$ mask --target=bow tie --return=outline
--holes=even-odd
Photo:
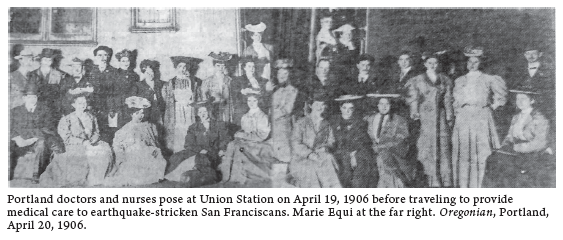
[[[538,68],[539,67],[530,67],[527,69],[532,70],[534,70]]]

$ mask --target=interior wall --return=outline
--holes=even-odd
[[[438,51],[448,49],[461,49],[469,45],[479,45],[484,47],[486,54],[493,57],[501,64],[510,64],[516,61],[524,61],[521,49],[530,41],[540,41],[545,45],[544,53],[550,57],[554,57],[555,43],[555,9],[550,9],[369,9],[368,53],[373,54],[378,60],[390,55],[395,56],[404,48],[425,51]],[[415,49],[421,44],[414,39],[426,39],[423,49]]]
[[[137,66],[144,59],[151,59],[159,61],[161,65],[162,80],[166,81],[174,76],[173,67],[169,57],[179,55],[201,58],[205,61],[201,63],[197,76],[203,78],[212,75],[212,61],[208,54],[212,51],[217,52],[221,51],[237,54],[237,25],[236,21],[237,9],[177,9],[176,15],[178,32],[142,33],[133,33],[129,31],[131,24],[131,8],[98,8],[97,45],[105,45],[111,47],[115,54],[125,48],[138,50]],[[42,48],[48,47],[62,50],[64,58],[61,65],[62,70],[70,70],[66,64],[75,57],[83,59],[88,58],[93,58],[93,51],[97,46],[67,46],[63,45],[57,46],[35,45],[25,47],[37,54],[40,53]],[[114,68],[118,66],[117,58],[113,57],[111,63]]]

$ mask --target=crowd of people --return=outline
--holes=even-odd
[[[196,76],[200,59],[183,56],[170,56],[176,76],[166,81],[161,80],[159,61],[147,59],[141,61],[136,73],[136,50],[123,50],[115,54],[109,46],[99,46],[93,50],[93,60],[73,58],[70,74],[59,69],[60,50],[45,48],[37,56],[19,44],[14,51],[15,68],[10,72],[11,144],[10,179],[27,179],[46,187],[113,186],[143,186],[164,181],[178,182],[188,188],[230,183],[244,185],[259,181],[269,181],[281,186],[310,187],[372,187],[391,188],[414,187],[555,187],[555,70],[542,60],[542,50],[538,44],[521,50],[528,64],[504,79],[493,72],[483,72],[488,56],[484,48],[471,46],[463,49],[465,59],[452,65],[444,60],[445,52],[428,51],[421,54],[407,51],[397,54],[395,67],[376,68],[374,56],[359,53],[351,35],[354,28],[348,23],[333,31],[329,17],[322,17],[322,30],[318,36],[314,73],[301,72],[289,57],[274,60],[273,46],[261,42],[265,24],[246,25],[251,42],[237,63],[242,71],[238,77],[228,70],[234,55],[225,52],[209,53],[213,61],[214,74],[202,80]],[[118,69],[109,64],[115,55],[119,63]],[[509,128],[503,132],[498,122],[508,122]],[[461,72],[456,64],[464,66]]]

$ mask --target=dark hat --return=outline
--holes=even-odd
[[[37,56],[40,58],[53,58],[60,57],[60,50],[56,49],[44,48],[40,54]]]
[[[136,96],[132,96],[125,99],[125,104],[130,108],[142,109],[149,108],[151,105],[150,101],[149,101],[145,98],[140,97]]]
[[[246,57],[242,57],[239,61],[239,62],[242,66],[244,69],[244,66],[247,64],[245,63],[252,62],[254,63],[257,60],[249,56],[244,56]]]
[[[324,90],[318,90],[314,91],[310,98],[312,101],[321,102],[327,102],[331,100],[331,99],[328,93]]]
[[[109,54],[107,55],[111,57],[113,54],[113,50],[110,48],[106,46],[98,46],[93,52],[94,55],[97,55],[97,52],[100,50],[106,51],[105,52]]]
[[[373,64],[375,62],[375,58],[369,54],[361,54],[357,59],[356,63],[359,63],[363,61],[370,61],[370,64]]]
[[[542,52],[543,48],[542,44],[540,42],[534,41],[530,41],[529,43],[528,41],[523,49],[523,52],[531,51],[536,50],[540,52]]]
[[[213,52],[211,52],[208,56],[212,57],[214,61],[224,62],[228,61],[232,59],[233,55],[227,52],[220,52],[217,54]]]
[[[38,91],[38,90],[37,86],[33,83],[28,83],[25,87],[22,93],[24,94],[22,95],[37,95]]]
[[[159,62],[155,60],[145,59],[140,64],[141,71],[144,67],[150,66],[152,70],[153,68],[153,71],[158,70],[160,66],[160,64]]]
[[[467,57],[479,57],[483,56],[484,50],[484,48],[483,47],[479,47],[467,46],[468,47],[464,48],[464,55]]]
[[[282,58],[275,61],[274,67],[278,69],[283,68],[292,68],[294,64],[294,63],[293,59],[289,58]]]
[[[197,101],[199,102],[194,102],[189,105],[192,106],[196,111],[201,107],[205,107],[209,110],[208,111],[210,110],[211,102],[212,101]]]
[[[126,57],[130,59],[135,59],[137,55],[137,50],[131,50],[125,49],[115,54],[116,58],[119,60],[124,57]]]
[[[188,71],[191,75],[195,75],[197,71],[199,68],[199,63],[200,63],[204,60],[197,58],[188,57],[182,56],[172,56],[174,57],[170,57],[175,69],[180,63],[185,63]]]

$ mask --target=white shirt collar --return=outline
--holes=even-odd
[[[528,68],[531,68],[536,67],[536,68],[540,66],[540,62],[538,61],[532,63],[528,63]]]
[[[530,108],[522,110],[521,109],[521,113],[523,116],[530,115],[533,110],[534,109],[530,107]]]
[[[411,70],[412,66],[407,67],[409,68],[401,69],[401,72],[406,74],[407,73]]]

